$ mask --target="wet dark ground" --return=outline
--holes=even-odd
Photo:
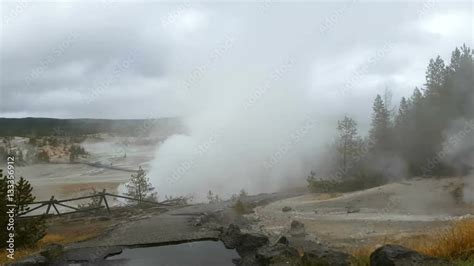
[[[218,241],[200,241],[173,245],[149,247],[131,248],[123,249],[121,254],[109,257],[107,261],[111,262],[115,265],[132,265],[143,266],[166,265],[170,266],[193,265],[199,266],[216,265],[234,265],[231,260],[240,257],[235,250],[225,248],[222,242]]]

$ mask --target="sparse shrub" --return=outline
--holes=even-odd
[[[84,148],[79,145],[73,145],[69,148],[70,156],[70,161],[72,162],[79,158],[79,157],[83,155],[87,155],[87,153]]]
[[[89,195],[93,195],[96,197],[92,197],[88,203],[82,203],[78,205],[78,208],[81,209],[90,209],[97,208],[101,206],[101,197],[99,196],[99,192],[97,192],[93,187],[92,191],[93,190]]]
[[[232,207],[236,213],[241,215],[245,214],[252,213],[255,206],[246,202],[245,202],[244,198],[248,196],[247,192],[243,189],[241,189],[238,195],[236,194],[232,195],[231,200],[231,201],[235,202],[233,203]]]
[[[214,194],[210,189],[207,196],[207,198],[210,204],[211,203],[216,203],[221,201],[221,200],[217,194],[214,195]]]
[[[358,251],[354,251],[351,255],[351,265],[354,266],[370,266],[370,253],[373,251],[360,250],[356,250]]]
[[[248,196],[248,193],[243,189],[241,189],[239,193],[240,194],[233,194],[230,199],[231,201],[235,201],[244,197]]]
[[[181,196],[177,197],[167,196],[165,194],[165,202],[171,202],[176,204],[177,205],[185,205],[189,204],[192,200],[192,197],[188,196],[190,197]]]
[[[250,204],[246,203],[244,203],[241,199],[237,199],[233,206],[232,207],[236,213],[241,215],[251,213],[253,212],[253,207],[255,207]]]
[[[313,171],[307,179],[309,191],[315,193],[321,193],[344,192],[348,192],[360,190],[378,186],[384,184],[383,179],[376,175],[361,175],[357,177],[347,178],[343,180],[325,180],[321,178],[317,178]]]
[[[463,194],[464,188],[464,184],[461,185],[457,187],[453,190],[452,190],[450,194],[454,199],[456,203],[457,204],[461,204],[463,202],[464,196],[464,192]]]

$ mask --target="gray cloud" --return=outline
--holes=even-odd
[[[2,28],[0,116],[102,117],[113,118],[139,118],[184,115],[203,108],[216,90],[227,90],[230,95],[235,90],[251,90],[265,80],[274,68],[289,56],[296,58],[292,67],[277,84],[288,89],[304,88],[315,107],[326,113],[332,111],[336,113],[352,112],[361,120],[366,119],[374,94],[387,85],[394,91],[395,100],[423,83],[424,72],[428,59],[439,54],[447,59],[453,47],[464,42],[472,46],[472,3],[441,2],[427,8],[425,2],[410,3],[402,2],[378,3],[357,1],[345,9],[345,2],[283,3],[200,3],[178,4],[153,2],[97,2],[37,2],[21,5],[16,2],[5,3],[2,14]],[[337,92],[357,69],[363,66],[370,56],[390,40],[394,48],[376,63],[369,66],[351,87],[351,93],[341,94]],[[210,63],[213,53],[227,36],[233,36],[235,40],[230,49]],[[108,82],[116,67],[130,52],[135,57],[131,65]],[[205,70],[191,87],[190,91],[185,90],[185,81],[204,65]],[[322,33],[321,25],[325,25],[329,28]]]

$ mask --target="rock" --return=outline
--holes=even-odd
[[[288,206],[284,206],[282,209],[283,212],[287,212],[292,211],[292,208]]]
[[[347,266],[351,265],[351,256],[345,253],[325,248],[319,248],[321,249],[316,249],[305,252],[302,258],[303,265],[311,265],[332,266]]]
[[[236,265],[242,265],[242,259],[240,258],[233,258],[232,261],[233,264]]]
[[[281,244],[288,245],[289,243],[288,239],[284,236],[280,236],[276,241],[275,244]]]
[[[264,246],[265,245],[269,243],[268,237],[262,234],[258,233],[245,233],[243,234],[242,234],[240,243],[236,248],[236,249],[239,254],[244,252],[253,251],[260,247]]]
[[[200,217],[199,217],[195,219],[192,223],[193,226],[198,227],[202,225],[202,222]]]
[[[370,256],[370,266],[419,266],[426,265],[435,266],[454,265],[441,259],[424,255],[410,249],[397,245],[384,245],[373,252]]]
[[[262,234],[258,233],[242,233],[240,229],[237,225],[232,224],[220,234],[219,238],[223,242],[225,247],[231,249],[236,249],[238,253],[254,250],[262,246],[267,244],[269,242],[268,237]]]
[[[201,215],[200,215],[194,219],[191,219],[191,223],[192,225],[197,227],[201,226],[205,223],[207,223],[209,219],[208,218],[207,214],[206,213]]]
[[[240,266],[256,266],[260,265],[257,261],[255,256],[248,256],[248,255],[240,258],[234,259],[232,259],[232,261],[235,265]]]
[[[44,248],[40,253],[40,255],[44,257],[49,261],[53,261],[62,256],[64,249],[64,248],[62,245],[58,244],[50,244]]]
[[[284,244],[278,243],[272,246],[265,246],[261,247],[257,250],[256,257],[257,262],[262,265],[270,265],[276,263],[287,263],[299,261],[300,259],[298,251],[294,248]]]
[[[298,221],[294,220],[291,222],[290,229],[290,234],[293,236],[303,236],[306,234],[304,224]]]
[[[223,242],[225,247],[229,249],[233,249],[240,245],[241,240],[241,236],[242,234],[239,227],[237,225],[231,224],[230,224],[227,229],[224,229],[219,238]]]
[[[252,265],[258,265],[256,257],[256,252],[258,248],[268,245],[269,241],[267,236],[259,233],[244,233],[240,230],[238,226],[231,224],[228,228],[224,229],[219,236],[219,238],[224,244],[226,248],[236,249],[236,250],[240,257],[240,259],[234,261],[235,264],[243,266]]]
[[[347,212],[348,214],[352,213],[356,213],[360,212],[360,208],[354,207],[346,207]]]

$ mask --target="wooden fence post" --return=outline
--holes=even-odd
[[[54,203],[52,203],[53,207],[56,211],[56,212],[58,215],[59,217],[61,215]]]
[[[54,201],[54,195],[52,195],[48,204],[48,206],[46,211],[46,215],[48,215],[51,207],[51,205]]]
[[[106,208],[109,215],[111,214],[111,210],[107,200],[107,196],[115,198],[123,198],[129,200],[158,205],[163,207],[169,207],[177,205],[186,206],[179,203],[171,200],[167,200],[163,202],[154,202],[146,200],[140,200],[133,198],[125,196],[112,194],[106,192],[106,189],[101,190],[103,191],[94,195],[84,196],[62,200],[56,200],[53,194],[49,201],[43,201],[33,202],[29,204],[38,204],[40,205],[18,215],[27,218],[26,214],[38,209],[47,205],[47,211],[42,215],[49,215],[52,206],[57,214],[57,215],[61,215],[84,211],[92,211],[101,209],[102,202],[104,202]],[[88,199],[95,197],[100,197],[99,202],[99,206],[95,208],[91,208],[83,210],[77,207],[73,207],[63,203],[77,200]],[[60,213],[56,205],[68,208],[75,210],[73,211]],[[34,216],[40,216],[38,215],[31,215]]]
[[[98,207],[100,207],[104,198],[105,193],[106,189],[102,189],[104,190],[101,192],[99,192],[100,196],[100,201],[99,199]]]
[[[108,203],[106,197],[105,192],[105,188],[103,193],[104,193],[102,196],[103,199],[108,212],[110,215],[110,211]]]

